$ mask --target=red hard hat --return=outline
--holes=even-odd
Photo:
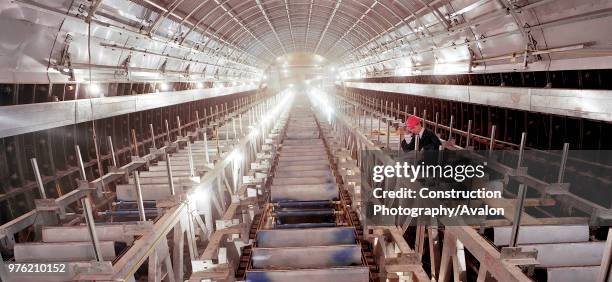
[[[415,127],[416,125],[420,124],[421,120],[419,117],[413,115],[407,118],[406,123],[407,128],[411,129]]]

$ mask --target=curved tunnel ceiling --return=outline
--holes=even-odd
[[[10,20],[23,20],[47,27],[56,37],[45,36],[33,51],[32,60],[25,62],[9,62],[6,68],[19,66],[24,69],[46,60],[52,66],[62,62],[62,45],[66,45],[66,36],[71,37],[71,60],[103,67],[110,61],[118,70],[127,65],[144,71],[152,70],[221,75],[244,79],[258,76],[279,57],[294,53],[313,53],[325,58],[347,77],[361,77],[392,72],[396,75],[428,73],[457,73],[477,71],[504,71],[585,68],[599,68],[611,65],[612,33],[599,27],[612,25],[612,1],[605,0],[302,0],[113,0],[68,1],[17,0],[11,4],[0,4],[6,28],[16,24]],[[15,44],[30,43],[33,33],[14,39]],[[94,24],[91,33],[94,37],[93,47],[87,43],[89,20]],[[95,55],[87,59],[87,48]],[[66,18],[75,24],[66,24]]]
[[[201,1],[179,0],[148,0],[144,2],[168,8],[179,14],[185,15],[181,21],[196,21],[196,27],[215,33],[228,42],[267,62],[272,62],[274,58],[294,52],[311,52],[322,56],[338,64],[348,63],[401,46],[409,51],[404,53],[419,54],[437,49],[435,56],[442,59],[450,53],[456,53],[454,60],[467,57],[482,58],[498,55],[504,52],[512,53],[527,49],[553,48],[576,43],[610,43],[611,36],[593,30],[589,31],[589,40],[571,42],[564,31],[573,30],[566,26],[603,17],[609,22],[611,1],[493,0],[276,0],[205,0]],[[186,37],[194,28],[179,33]],[[586,36],[577,34],[575,40]],[[562,36],[568,42],[559,42]],[[443,50],[452,47],[456,51]]]

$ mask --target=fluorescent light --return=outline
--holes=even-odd
[[[101,89],[99,85],[94,83],[95,84],[89,84],[88,89],[89,93],[95,95],[99,94],[101,91]]]
[[[169,85],[166,83],[161,83],[160,85],[160,89],[163,91],[168,91],[169,89]]]
[[[258,136],[259,135],[259,131],[257,127],[254,127],[251,131],[249,135],[249,136],[254,137]]]
[[[242,160],[242,154],[239,149],[234,149],[230,154],[228,157],[230,158],[228,159],[239,162]]]
[[[197,82],[196,85],[197,90],[198,89],[202,89],[204,86],[202,82]]]

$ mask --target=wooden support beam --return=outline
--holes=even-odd
[[[184,236],[184,231],[181,224],[177,223],[174,228],[173,233],[173,255],[172,253],[174,265],[173,269],[175,270],[174,277],[175,281],[183,281],[184,279]]]
[[[438,230],[437,226],[428,226],[428,238],[430,258],[430,272],[434,280],[438,278],[439,271],[440,267],[440,244],[439,239]]]

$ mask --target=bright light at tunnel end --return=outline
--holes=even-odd
[[[334,110],[329,101],[328,95],[324,92],[318,88],[311,88],[307,93],[310,98],[313,102],[314,106],[319,108],[324,112],[327,117],[329,123],[331,124],[331,120],[333,113],[334,115]]]

